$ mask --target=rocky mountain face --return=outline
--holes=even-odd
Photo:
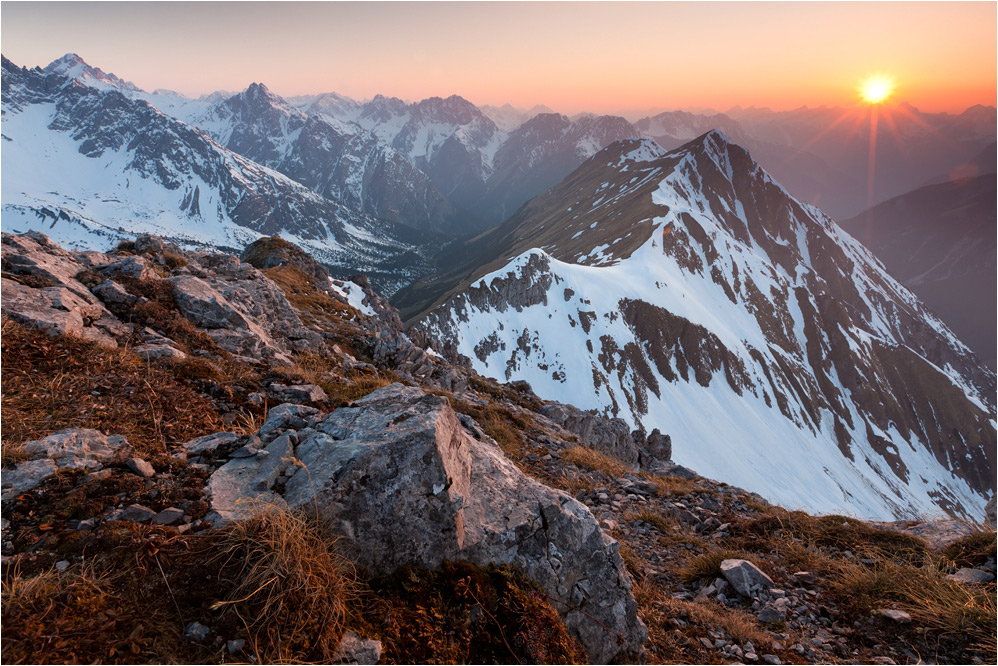
[[[675,460],[778,501],[827,512],[846,505],[859,516],[892,518],[944,511],[956,516],[978,516],[995,487],[995,376],[937,317],[881,267],[873,255],[816,208],[796,201],[739,147],[713,131],[668,154],[650,141],[620,142],[609,147],[480,241],[461,248],[467,261],[435,284],[418,283],[398,295],[411,314],[439,304],[417,323],[429,336],[449,341],[485,376],[529,382],[537,394],[624,419],[633,427],[671,433]]]
[[[121,79],[112,73],[107,73],[100,69],[89,65],[78,54],[70,53],[52,62],[44,68],[44,72],[70,78],[89,86],[107,90],[118,90],[124,92],[135,92],[141,90],[132,83]]]
[[[198,129],[163,113],[146,102],[128,97],[115,90],[105,91],[59,75],[23,69],[3,59],[3,199],[5,227],[14,230],[43,229],[62,241],[81,247],[107,247],[108,242],[146,230],[202,246],[240,248],[262,236],[278,234],[297,240],[342,274],[366,271],[389,293],[421,272],[422,255],[430,254],[424,239],[404,228],[355,211],[223,146]]]
[[[232,151],[278,171],[326,198],[343,203],[348,207],[394,223],[430,231],[459,230],[462,225],[454,207],[425,174],[400,153],[367,132],[358,132],[323,115],[306,114],[272,93],[263,84],[252,84],[247,90],[222,101],[191,119],[192,124],[207,131],[220,143]]]
[[[894,277],[914,293],[946,323],[993,370],[996,366],[995,342],[998,337],[996,325],[998,294],[996,290],[996,176],[992,173],[926,186],[890,200],[838,224],[872,251]]]

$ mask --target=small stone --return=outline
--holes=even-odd
[[[758,617],[759,621],[765,623],[770,623],[781,622],[785,620],[785,614],[772,606],[767,605],[759,612]]]
[[[158,525],[172,525],[181,519],[184,514],[183,510],[174,507],[170,507],[163,510],[154,516],[151,523]]]
[[[754,589],[762,590],[772,588],[774,584],[771,578],[750,562],[740,559],[728,559],[721,562],[720,569],[723,575],[739,594],[747,597],[751,596]]]
[[[961,568],[955,574],[947,575],[946,579],[968,584],[983,584],[995,580],[995,576],[988,572],[980,569],[972,568]]]
[[[55,563],[55,567],[60,573],[66,571],[70,565],[70,562],[66,560],[62,560]]]
[[[95,521],[92,519],[86,519],[84,520],[80,520],[75,528],[79,531],[90,531],[94,529],[95,525]]]
[[[149,508],[138,504],[132,504],[121,512],[119,519],[125,521],[143,523],[152,520],[158,513]]]
[[[134,473],[140,476],[147,478],[154,476],[155,471],[152,465],[143,459],[137,458],[131,458],[126,462],[126,466]]]
[[[376,640],[368,639],[361,639],[355,632],[349,631],[344,634],[333,655],[332,662],[338,664],[377,664],[381,657],[382,651],[382,643]]]
[[[235,640],[228,640],[226,643],[226,647],[229,654],[236,654],[242,652],[247,642],[243,639],[237,639]]]
[[[911,616],[906,612],[894,609],[880,609],[877,611],[880,615],[899,623],[907,623],[911,622]]]
[[[206,626],[198,622],[194,621],[186,625],[185,630],[185,637],[191,640],[200,641],[204,641],[210,633],[210,629]]]
[[[802,571],[796,572],[790,576],[799,584],[812,585],[817,583],[817,577],[811,572]]]
[[[778,666],[782,663],[779,657],[773,654],[763,654],[762,657],[762,661],[766,664],[773,666]]]

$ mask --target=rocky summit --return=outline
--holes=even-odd
[[[841,515],[818,516],[773,505],[759,494],[709,479],[673,461],[674,434],[539,398],[527,382],[500,383],[474,372],[452,342],[436,340],[425,328],[409,329],[363,275],[340,280],[300,248],[278,238],[262,238],[237,255],[182,249],[155,236],[141,235],[106,253],[66,250],[39,233],[2,237],[4,661],[139,662],[320,661],[330,663],[906,663],[929,653],[937,663],[992,663],[996,542],[992,527],[953,520],[868,522]]]

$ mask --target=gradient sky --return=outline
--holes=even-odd
[[[973,104],[996,104],[997,6],[996,2],[834,3],[803,2],[471,3],[152,3],[41,3],[4,1],[0,7],[0,51],[19,65],[44,65],[67,52],[76,52],[92,64],[147,89],[168,88],[193,96],[216,90],[240,90],[257,80],[283,96],[334,91],[362,100],[379,93],[411,99],[458,94],[477,104],[547,105],[563,113],[702,107],[767,106],[778,109],[855,103],[857,82],[872,73],[890,73],[898,83],[897,97],[925,110],[958,112]]]

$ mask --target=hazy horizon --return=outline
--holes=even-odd
[[[632,113],[657,109],[768,107],[775,110],[855,104],[859,81],[872,74],[889,74],[897,83],[895,97],[924,111],[958,113],[975,104],[996,104],[996,4],[979,2],[871,3],[684,3],[352,3],[73,3],[3,2],[2,11],[2,52],[18,65],[43,66],[69,52],[144,89],[171,89],[192,97],[220,90],[241,90],[258,81],[283,97],[336,92],[361,100],[380,94],[413,100],[457,94],[478,105],[547,106],[560,113]]]

